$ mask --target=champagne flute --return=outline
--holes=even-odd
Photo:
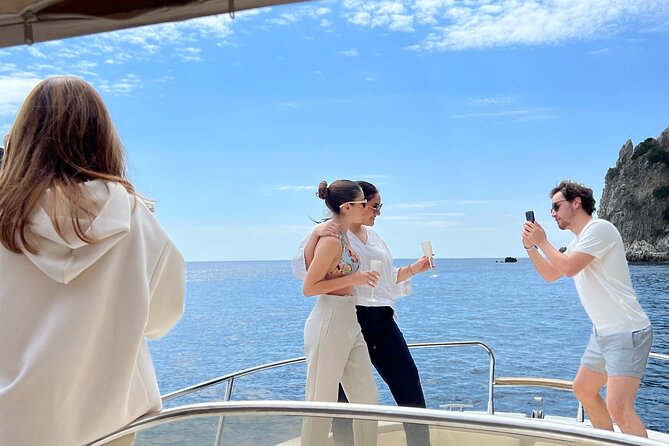
[[[435,278],[439,275],[435,273],[434,268],[433,252],[432,245],[430,241],[425,241],[421,243],[422,250],[424,255],[427,256],[430,263],[430,266],[432,270],[432,274],[428,277],[431,278]]]
[[[371,261],[370,259],[370,270],[373,271],[378,272],[380,276],[382,267],[383,264],[381,260],[372,259]],[[369,300],[371,302],[378,302],[378,299],[374,298],[374,293],[375,287],[372,288],[371,296]]]

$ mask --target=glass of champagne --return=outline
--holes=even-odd
[[[379,276],[381,274],[382,266],[383,264],[381,260],[372,259],[371,261],[370,259],[370,271],[374,271],[379,273]],[[374,298],[374,294],[375,288],[373,287],[372,289],[371,296],[369,300],[371,302],[378,302],[378,299]]]
[[[435,273],[434,268],[433,252],[432,245],[430,241],[425,241],[421,243],[422,250],[424,255],[428,257],[432,271],[432,274],[428,277],[431,278],[435,278],[439,275]]]

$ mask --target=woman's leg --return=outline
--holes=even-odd
[[[358,307],[358,319],[367,343],[372,363],[382,378],[387,384],[398,406],[417,407],[422,408],[426,407],[424,396],[417,368],[403,335],[393,317],[393,309],[389,307]],[[430,444],[429,435],[429,429],[428,425],[405,424],[405,430],[408,446],[426,446]]]
[[[360,331],[350,352],[342,378],[341,382],[350,403],[373,404],[378,404],[378,394],[375,381],[372,370],[372,366],[366,344]],[[356,446],[375,446],[377,443],[377,421],[362,421],[354,420],[353,425],[354,441]]]
[[[316,305],[305,325],[305,350],[307,365],[307,380],[306,397],[307,401],[313,401],[336,402],[338,395],[338,385],[342,378],[344,368],[348,359],[351,344],[345,340],[347,320],[344,312],[333,296],[320,296]],[[332,420],[330,418],[306,417],[303,422],[302,431],[302,444],[306,446],[321,446],[326,445]]]
[[[352,420],[343,418],[334,418],[333,420],[331,429],[333,434],[334,440],[336,446],[354,446],[352,423]],[[349,402],[340,383],[339,388],[339,393],[338,402],[342,402],[346,403]]]

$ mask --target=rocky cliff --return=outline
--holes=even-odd
[[[598,216],[612,222],[619,230],[624,241],[628,261],[669,261],[669,127],[657,139],[649,138],[634,147],[632,142],[628,140],[622,147],[615,167],[609,169],[606,175],[604,189],[598,211]]]

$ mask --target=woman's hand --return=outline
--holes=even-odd
[[[427,256],[423,256],[415,262],[410,265],[410,270],[414,275],[420,273],[424,272],[431,268],[433,260]]]
[[[338,224],[331,220],[317,224],[311,232],[318,237],[325,237],[329,236],[334,237],[339,237],[340,233],[340,229]]]
[[[353,274],[354,281],[353,285],[363,285],[373,287],[375,287],[380,277],[380,273],[373,271],[364,271]]]

